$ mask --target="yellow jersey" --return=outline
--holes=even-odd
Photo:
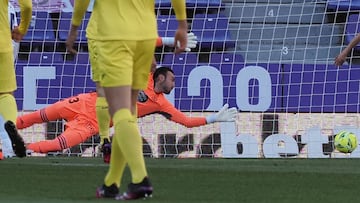
[[[98,40],[140,40],[155,39],[157,36],[157,27],[154,7],[155,3],[154,0],[96,0],[94,3],[93,9],[86,31],[86,38]],[[74,12],[72,22],[75,25],[79,26],[83,16],[89,4],[89,0],[75,0]],[[172,4],[176,13],[177,20],[182,20],[186,19],[186,13],[185,0],[172,0]]]
[[[0,44],[0,52],[12,52],[12,51],[11,32],[9,24],[8,15],[8,1],[4,0],[0,1]]]
[[[4,53],[5,52],[12,52],[13,49],[12,44],[11,30],[10,28],[8,14],[8,0],[0,0],[0,48],[0,52]],[[28,28],[31,20],[32,14],[32,1],[30,0],[21,0],[19,1],[21,16],[21,18],[19,30],[22,34],[26,34]]]
[[[102,1],[96,0],[94,4],[93,11],[93,16],[96,20],[97,27],[96,30],[97,30],[95,38],[97,40],[144,40],[153,39],[157,38],[157,29],[154,6],[154,0],[100,0]]]

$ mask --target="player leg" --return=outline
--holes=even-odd
[[[113,46],[114,43],[99,42],[99,48],[101,47],[103,51],[99,52],[99,64],[102,64],[98,68],[99,72],[101,85],[103,87],[110,84],[115,86],[122,78],[131,79],[131,75],[124,76],[123,74],[128,72],[127,70],[123,73],[118,73],[115,75],[114,71],[118,70],[118,67],[113,67],[113,64],[121,64],[130,62],[133,60],[126,58],[128,56],[121,53],[124,52],[124,48]],[[127,160],[124,156],[119,144],[118,145],[119,140],[118,136],[114,135],[112,143],[112,151],[110,160],[110,164],[108,172],[104,180],[104,185],[97,189],[97,197],[108,197],[112,198],[119,194],[120,181],[123,173],[123,170],[126,165]],[[129,96],[121,95],[121,97],[129,99],[130,93]],[[108,102],[108,94],[105,89],[105,94]],[[128,87],[130,91],[130,82]],[[104,83],[105,80],[108,83]]]
[[[136,41],[117,41],[116,43],[112,42],[102,41],[99,45],[99,64],[102,64],[101,71],[102,71],[101,86],[104,87],[106,98],[109,105],[109,109],[110,113],[113,117],[113,121],[115,128],[115,134],[113,138],[111,160],[109,169],[113,167],[119,167],[121,163],[128,163],[132,172],[133,176],[137,176],[136,181],[141,182],[141,178],[147,176],[145,165],[143,161],[141,138],[138,132],[137,124],[132,115],[131,95],[131,91],[133,67],[133,56],[132,54],[136,47]],[[108,187],[117,183],[122,175],[118,170],[108,170],[104,185]],[[124,151],[122,143],[124,140],[127,144],[132,143],[130,144],[136,143],[134,148],[130,151]],[[136,172],[135,168],[140,168],[140,172]]]
[[[104,91],[99,82],[100,80],[100,75],[98,62],[97,57],[98,59],[98,53],[96,45],[96,41],[90,39],[88,40],[90,60],[92,72],[92,79],[95,83],[97,92],[96,107],[96,115],[98,123],[100,140],[100,145],[104,160],[105,164],[110,162],[111,147],[109,132],[110,120],[110,115],[108,109],[108,104],[107,104]]]
[[[22,157],[26,155],[25,151],[26,151],[22,137],[19,134],[15,125],[16,119],[18,112],[16,101],[12,93],[17,89],[15,72],[13,54],[12,52],[7,52],[5,53],[0,53],[0,110],[0,114],[5,122],[4,127],[11,140],[13,149],[18,157]]]
[[[140,43],[135,41],[119,42],[119,46],[115,49],[119,52],[111,60],[112,64],[118,64],[118,68],[105,70],[109,73],[107,76],[107,80],[103,79],[102,83],[110,110],[110,114],[113,115],[113,120],[115,128],[116,143],[113,142],[113,147],[120,147],[122,154],[125,158],[130,168],[132,176],[132,182],[129,186],[129,189],[125,196],[123,195],[119,196],[119,199],[135,199],[151,195],[152,189],[147,177],[147,173],[143,156],[141,135],[138,129],[136,114],[136,101],[138,90],[146,87],[149,73],[154,51],[155,40],[150,40]],[[116,156],[111,157],[110,165],[114,161]],[[111,56],[110,53],[102,52],[102,54],[108,54],[105,56]],[[116,51],[112,49],[112,54]]]
[[[139,90],[145,89],[147,85],[148,77],[150,70],[153,65],[154,53],[154,49],[150,47],[156,42],[151,40],[144,41],[138,42],[137,47],[136,53],[134,57],[134,66],[132,88],[131,102],[132,116],[135,122],[133,122],[137,125],[137,99]],[[140,138],[139,145],[135,145],[130,146],[125,144],[121,146],[123,150],[127,150],[136,149],[137,151],[134,150],[133,154],[141,154],[141,158],[139,158],[139,162],[143,162],[143,165],[138,164],[134,172],[131,170],[132,173],[138,173],[141,175],[144,169],[146,174],[144,177],[140,176],[132,176],[132,183],[129,184],[127,192],[117,198],[123,200],[129,200],[141,198],[151,196],[153,189],[146,172],[145,164],[143,156],[143,151],[141,135],[139,131],[137,126],[137,132],[139,136],[136,138]],[[134,138],[130,135],[125,140],[129,141]],[[125,141],[123,140],[119,143],[124,143]],[[147,49],[144,47],[148,47]]]
[[[117,160],[110,163],[108,172],[104,180],[104,184],[96,190],[96,196],[99,198],[107,197],[105,198],[113,198],[118,195],[122,176],[126,165],[126,161],[121,150],[119,146],[115,147],[113,147],[112,150],[111,157],[115,157],[110,159],[115,159]],[[117,136],[114,136],[113,140],[113,144],[117,144],[118,143],[117,138]],[[113,181],[116,180],[116,182]]]
[[[108,106],[108,104],[106,100],[104,91],[102,87],[97,83],[97,92],[96,109],[96,114],[98,122],[99,128],[99,133],[101,140],[101,144],[104,144],[104,140],[110,141],[109,131],[110,121],[111,120],[110,117]]]
[[[111,149],[111,145],[109,132],[110,120],[110,116],[108,106],[108,104],[106,100],[104,91],[102,87],[101,87],[99,83],[96,83],[97,88],[97,92],[96,109],[96,116],[97,118],[99,131],[101,152],[103,153],[103,159],[105,163],[109,163],[110,161]]]

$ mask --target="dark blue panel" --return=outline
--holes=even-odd
[[[327,3],[327,8],[332,10],[341,11],[358,11],[360,8],[360,1],[358,0],[328,0]]]
[[[346,26],[346,30],[345,41],[348,45],[354,37],[360,32],[360,15],[358,14],[353,14],[349,15],[349,16],[347,20]],[[354,47],[354,48],[358,50],[360,49],[360,45],[358,43],[358,45]]]
[[[206,78],[199,80],[200,86],[200,96],[188,96],[189,87],[188,82],[189,76],[192,71],[200,66],[207,66],[205,70],[216,70],[221,77],[223,83],[221,87],[223,91],[222,101],[233,106],[237,106],[237,90],[244,88],[236,84],[241,70],[255,66],[263,68],[270,77],[271,83],[271,104],[265,111],[272,112],[358,112],[360,101],[359,89],[360,73],[360,66],[345,66],[339,69],[333,65],[317,64],[246,64],[241,55],[230,53],[215,53],[208,55],[208,62],[206,55],[199,56],[195,53],[185,53],[177,55],[170,53],[164,55],[163,64],[169,65],[175,71],[175,79],[174,102],[176,107],[184,111],[204,111],[211,102],[211,82]],[[91,73],[87,54],[80,54],[72,60],[65,61],[62,53],[44,53],[31,53],[28,60],[18,60],[16,70],[19,88],[15,93],[20,111],[22,108],[23,96],[24,81],[23,72],[24,66],[52,66],[56,68],[55,79],[38,79],[36,83],[37,87],[36,91],[38,104],[45,104],[83,92],[88,92],[96,89],[90,78]],[[250,79],[245,89],[249,92],[249,98],[246,98],[249,103],[255,105],[261,101],[259,93],[259,81]]]
[[[51,17],[48,12],[44,12],[38,11],[33,13],[33,17],[31,22],[27,33],[22,40],[26,41],[30,41],[42,43],[47,42],[54,42],[56,38],[55,37],[55,30],[53,26],[53,22]]]
[[[348,112],[357,112],[359,103],[359,84],[360,76],[358,73],[360,67],[354,66],[352,68],[344,67],[342,69],[338,69],[332,65],[323,65],[319,64],[315,65],[298,65],[295,64],[291,65],[285,65],[287,70],[303,68],[302,80],[297,84],[292,82],[286,87],[287,91],[283,91],[286,98],[286,95],[293,97],[291,102],[287,103],[285,107],[288,111],[311,112],[344,112],[345,110]],[[293,75],[290,70],[290,75]],[[288,80],[283,81],[288,83]]]

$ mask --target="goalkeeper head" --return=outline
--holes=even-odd
[[[154,88],[155,93],[161,93],[170,94],[170,93],[175,86],[175,78],[173,70],[168,67],[161,66],[156,69],[153,74]]]

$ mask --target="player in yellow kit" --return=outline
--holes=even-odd
[[[89,52],[90,56],[90,60],[92,67],[92,78],[96,85],[96,88],[98,95],[96,102],[96,109],[97,119],[99,123],[100,137],[100,145],[103,152],[104,156],[109,156],[110,152],[108,148],[110,148],[109,138],[108,133],[108,126],[110,118],[108,110],[108,105],[105,98],[105,94],[103,89],[100,84],[100,77],[98,74],[99,64],[97,61],[98,55],[96,47],[96,43],[93,41],[96,37],[96,18],[91,15],[86,31],[86,35],[88,39]],[[78,29],[89,4],[91,0],[84,0],[82,1],[75,1],[75,9],[73,13],[72,21],[71,26],[66,44],[67,50],[72,54],[76,54],[77,52],[73,47],[73,46],[78,34]],[[170,46],[176,46],[174,37],[158,37],[156,41],[156,46],[158,47],[163,45]],[[189,51],[197,46],[197,37],[192,33],[187,33],[188,39],[187,48],[186,46],[185,51]]]
[[[129,1],[108,0],[106,1],[95,1],[91,17],[89,22],[94,23],[92,40],[89,50],[97,58],[91,59],[93,68],[92,72],[93,76],[97,76],[97,83],[103,88],[105,97],[109,107],[109,112],[114,124],[115,132],[112,143],[112,149],[110,166],[102,187],[97,189],[97,197],[105,197],[114,198],[120,200],[131,200],[151,196],[153,189],[149,180],[142,152],[142,142],[136,121],[137,115],[137,111],[136,102],[139,90],[145,89],[150,65],[152,61],[154,53],[154,48],[157,36],[157,30],[154,5],[154,0],[143,0]],[[184,51],[187,43],[187,24],[186,17],[185,0],[172,0],[172,2],[178,22],[178,28],[175,34],[175,44],[179,43],[179,47],[175,48],[176,52],[180,52]],[[119,194],[119,189],[121,180],[126,164],[130,168],[132,180],[126,193]],[[79,12],[76,10],[86,9],[87,5],[78,7],[75,1],[74,15]]]
[[[43,153],[58,151],[75,146],[83,142],[90,137],[99,133],[99,129],[95,111],[97,95],[95,92],[77,95],[57,102],[37,111],[17,117],[17,127],[20,129],[26,128],[35,124],[63,119],[66,120],[65,131],[55,139],[42,141],[28,144],[27,149],[34,152]],[[170,120],[190,128],[208,124],[214,122],[231,121],[235,120],[237,112],[236,108],[230,108],[226,105],[218,112],[207,117],[191,117],[187,116],[182,112],[175,108],[166,98],[164,94],[169,94],[174,87],[174,73],[169,67],[158,67],[154,73],[149,75],[147,90],[139,92],[137,105],[138,107],[138,117],[143,117],[147,115],[158,113]]]
[[[108,106],[107,102],[106,102],[104,90],[100,83],[99,64],[97,60],[98,56],[96,45],[94,39],[96,36],[96,21],[95,16],[91,15],[86,31],[86,35],[88,39],[88,45],[89,49],[90,61],[92,69],[92,80],[95,82],[96,86],[97,97],[96,102],[96,114],[99,128],[100,142],[100,148],[103,154],[104,161],[109,163],[111,151],[111,145],[109,135],[109,126],[110,118]],[[73,46],[78,34],[78,29],[89,4],[90,0],[85,0],[81,1],[75,1],[75,9],[73,13],[72,21],[70,30],[68,38],[66,42],[67,50],[72,54],[77,54],[77,51],[73,47]],[[175,39],[172,37],[158,37],[156,41],[156,46],[158,47],[163,45],[170,46],[179,46],[175,43]],[[197,44],[197,38],[192,32],[188,33],[187,32],[188,40],[187,46],[184,51],[191,51],[191,48],[195,48]],[[154,63],[152,67],[156,67],[156,63]]]
[[[12,39],[18,43],[26,33],[30,23],[32,15],[32,4],[31,0],[23,0],[19,1],[21,16],[21,20],[19,26],[11,30],[9,25],[8,6],[8,0],[1,0],[0,3],[0,115],[5,123],[4,126],[11,140],[15,154],[20,157],[26,156],[24,142],[18,133],[15,124],[18,111],[16,102],[13,93],[17,88],[14,61]]]

